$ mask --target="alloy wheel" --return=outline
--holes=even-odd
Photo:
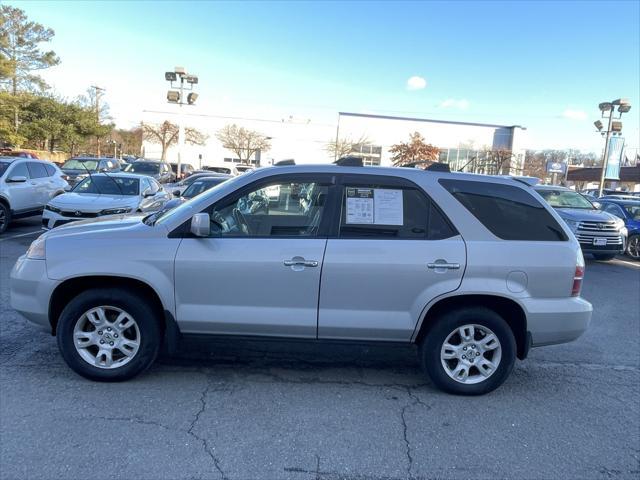
[[[627,254],[631,257],[636,260],[640,260],[640,235],[633,235],[629,240],[627,248]]]
[[[485,380],[495,373],[499,366],[502,356],[502,348],[498,337],[487,327],[476,324],[467,324],[457,328],[448,335],[441,348],[440,356],[442,366],[449,377],[462,384],[476,384]]]
[[[140,346],[141,334],[137,323],[129,313],[115,306],[99,306],[86,311],[76,322],[73,332],[73,341],[76,350],[83,360],[93,366],[104,369],[112,369],[124,366],[132,360],[138,352]]]

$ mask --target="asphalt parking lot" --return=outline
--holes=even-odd
[[[13,264],[37,235],[40,218],[20,221],[0,238],[0,478],[59,479],[247,479],[251,478],[280,479],[528,478],[623,479],[640,477],[640,265],[622,257],[611,262],[588,261],[583,294],[595,307],[591,329],[575,343],[533,350],[526,362],[518,362],[512,376],[499,390],[480,398],[451,397],[434,389],[420,372],[412,347],[313,345],[295,342],[189,341],[175,358],[163,357],[147,374],[123,384],[96,384],[78,377],[61,361],[54,338],[28,324],[8,307],[8,275]]]

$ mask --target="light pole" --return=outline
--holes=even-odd
[[[198,84],[198,78],[196,75],[188,74],[183,67],[175,67],[173,72],[165,72],[165,80],[170,81],[170,89],[179,88],[179,90],[169,90],[167,93],[167,102],[179,105],[178,122],[178,157],[176,178],[181,179],[181,166],[185,140],[185,133],[184,120],[182,110],[182,105],[193,105],[198,98],[198,94],[192,91],[195,84]],[[189,92],[185,102],[184,93],[186,88]],[[179,80],[179,86],[174,86],[174,82]],[[188,86],[185,86],[185,81]]]
[[[607,118],[607,130],[603,131],[604,126],[601,120],[594,121],[594,125],[605,139],[605,145],[602,162],[602,169],[599,187],[599,196],[602,196],[604,187],[609,150],[610,139],[612,135],[621,135],[622,123],[619,119],[621,118],[622,114],[630,111],[631,105],[627,99],[617,99],[610,102],[603,102],[598,105],[601,112],[601,118]],[[614,118],[614,113],[616,105],[618,108],[618,116],[616,121]],[[604,116],[607,111],[607,117]]]

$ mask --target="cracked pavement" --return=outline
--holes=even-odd
[[[319,345],[293,341],[187,340],[176,357],[163,357],[145,374],[127,383],[103,384],[86,381],[69,370],[59,356],[54,338],[29,325],[8,307],[8,270],[34,237],[6,240],[0,236],[0,479],[131,479],[410,479],[518,478],[637,479],[640,475],[640,267],[618,261],[613,263],[588,262],[583,295],[595,305],[595,315],[589,331],[575,343],[533,350],[525,362],[517,362],[513,374],[500,389],[483,397],[466,398],[447,395],[434,389],[419,369],[413,347],[372,345]],[[12,234],[36,225],[37,221],[22,221]]]

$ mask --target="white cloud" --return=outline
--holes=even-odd
[[[466,110],[470,104],[468,100],[464,99],[455,99],[451,98],[443,101],[439,104],[439,107],[444,108],[453,108],[461,110]]]
[[[567,108],[563,113],[562,116],[565,118],[573,120],[586,120],[588,115],[587,114],[587,113],[581,110],[575,110]]]
[[[407,90],[421,90],[425,88],[427,84],[426,80],[422,77],[418,76],[411,76],[407,81],[407,87],[406,85]]]

